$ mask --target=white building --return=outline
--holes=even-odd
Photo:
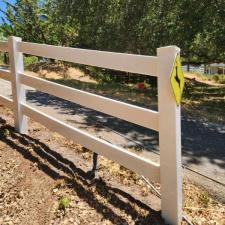
[[[203,64],[201,65],[194,65],[190,64],[189,67],[189,72],[193,72],[203,74],[205,70],[204,69],[204,65]],[[188,70],[188,66],[187,65],[183,65],[182,67],[183,71],[187,72]]]
[[[209,64],[204,66],[203,64],[199,65],[189,65],[189,72],[194,72],[202,74],[225,74],[225,64],[223,63],[212,63],[214,64]],[[187,71],[187,65],[183,65],[183,67],[182,65],[183,71]]]
[[[215,63],[207,65],[206,64],[206,69],[205,73],[210,74],[225,74],[225,64],[223,63]]]

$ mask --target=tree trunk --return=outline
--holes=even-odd
[[[190,72],[190,65],[189,60],[188,58],[187,65],[187,71]]]

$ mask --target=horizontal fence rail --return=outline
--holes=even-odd
[[[20,42],[18,45],[18,51],[28,54],[61,60],[79,64],[82,64],[99,67],[116,70],[147,75],[157,76],[156,65],[157,67],[157,57],[138,55],[117,53],[100,51],[74,48],[54,46],[50,45],[32,43],[24,42]]]
[[[39,78],[29,76],[21,73],[20,75],[21,79],[21,83],[32,87],[49,94],[65,99],[83,106],[105,113],[128,121],[136,124],[158,131],[158,112],[146,109],[136,106],[101,96],[83,91],[68,87]]]
[[[174,66],[177,55],[180,51],[177,47],[173,46],[163,47],[157,49],[157,57],[117,53],[64,47],[32,43],[24,42],[19,38],[15,37],[10,37],[7,42],[0,42],[0,51],[9,52],[10,70],[6,69],[0,69],[0,78],[11,82],[12,88],[12,95],[13,99],[0,95],[0,103],[12,109],[14,114],[15,129],[21,133],[27,133],[27,117],[29,117],[50,129],[82,145],[87,148],[116,162],[127,168],[161,184],[161,189],[162,199],[161,206],[162,216],[168,224],[172,224],[176,225],[180,224],[182,212],[182,187],[181,164],[181,141],[180,108],[176,103],[171,89],[170,76]],[[23,53],[66,61],[76,63],[141,74],[155,76],[157,77],[158,91],[158,111],[154,111],[98,95],[61,85],[41,78],[29,76],[24,72]],[[152,161],[141,157],[127,150],[100,139],[37,110],[26,104],[25,85],[32,87],[38,90],[75,103],[139,125],[159,132],[160,165]]]
[[[0,69],[0,78],[8,81],[11,81],[11,75],[9,70],[4,69]]]
[[[76,142],[79,140],[79,143],[85,147],[93,150],[97,153],[111,159],[116,162],[117,162],[125,167],[134,171],[134,172],[141,173],[150,179],[159,182],[159,165],[149,160],[146,160],[140,157],[135,154],[102,140],[80,130],[64,123],[54,118],[39,111],[34,109],[26,104],[22,104],[24,114],[28,116],[52,130]]]
[[[0,104],[2,104],[11,109],[13,109],[13,100],[4,96],[0,95]]]
[[[8,42],[0,42],[0,51],[7,52],[8,52]]]

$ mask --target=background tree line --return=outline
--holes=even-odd
[[[11,35],[20,36],[25,41],[84,48],[143,54],[154,55],[157,47],[168,45],[178,45],[182,50],[183,61],[189,63],[199,63],[222,62],[225,58],[225,13],[224,0],[204,0],[200,1],[196,0],[129,0],[17,0],[15,5],[8,4],[7,0],[3,0],[7,5],[7,9],[0,29],[5,37]]]

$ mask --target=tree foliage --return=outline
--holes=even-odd
[[[6,18],[2,24],[1,28],[5,36],[14,35],[22,37],[26,41],[53,44],[76,47],[142,54],[154,54],[157,47],[168,45],[178,45],[182,50],[183,61],[200,63],[219,62],[224,61],[225,55],[225,13],[224,0],[201,1],[195,0],[144,0],[140,1],[132,0],[32,0],[17,0],[16,4],[12,5],[3,0],[7,3]]]

